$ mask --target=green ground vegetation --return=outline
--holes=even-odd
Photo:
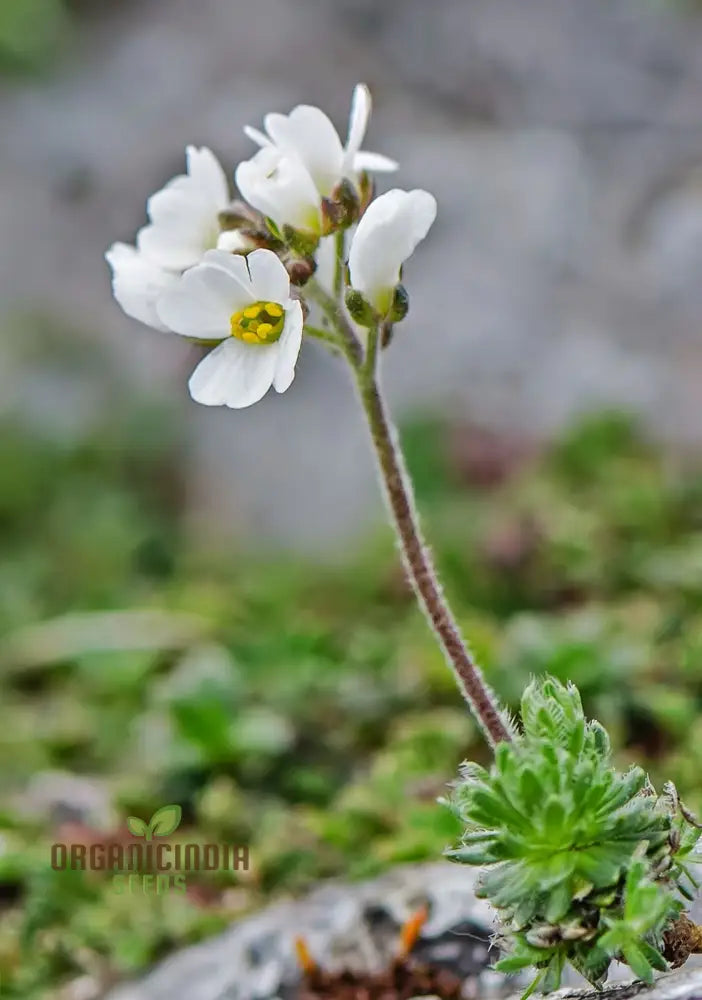
[[[464,758],[486,762],[486,753],[403,580],[390,534],[382,525],[358,552],[333,566],[234,552],[204,555],[193,543],[186,515],[187,432],[165,410],[137,408],[110,418],[70,445],[6,420],[0,427],[0,761],[0,980],[6,1000],[46,1000],[83,975],[104,983],[139,971],[168,951],[210,934],[275,894],[300,892],[324,876],[363,877],[396,863],[437,858],[460,835],[460,823],[436,802]],[[641,764],[657,786],[671,778],[691,808],[700,808],[699,753],[702,738],[702,474],[687,463],[673,462],[643,440],[625,417],[606,415],[583,420],[546,451],[425,418],[406,424],[403,434],[426,527],[463,626],[495,688],[514,709],[531,675],[545,671],[579,686],[586,712],[608,727],[619,765]],[[128,815],[148,819],[168,802],[183,806],[176,838],[249,843],[252,865],[249,874],[191,876],[186,895],[130,897],[113,892],[110,876],[55,873],[48,848],[54,840],[125,835]],[[89,794],[63,813],[45,799],[42,774],[82,775]]]

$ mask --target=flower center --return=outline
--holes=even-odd
[[[230,318],[231,335],[249,344],[270,344],[276,342],[281,336],[285,320],[284,307],[278,303],[259,301],[234,314]]]

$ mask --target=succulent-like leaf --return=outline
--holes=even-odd
[[[599,723],[585,720],[578,691],[552,678],[532,679],[522,698],[522,734],[497,747],[495,763],[489,771],[474,765],[463,765],[463,780],[454,788],[453,806],[468,828],[463,843],[448,854],[454,860],[482,868],[477,891],[499,910],[507,953],[496,968],[512,972],[531,964],[540,970],[532,988],[540,982],[544,990],[557,989],[565,963],[569,962],[596,987],[604,980],[611,959],[629,961],[635,974],[647,980],[666,964],[656,945],[662,945],[663,932],[681,910],[680,897],[693,882],[687,866],[697,861],[698,833],[690,834],[687,817],[678,810],[675,790],[657,798],[640,767],[621,773],[612,768],[608,736]]]

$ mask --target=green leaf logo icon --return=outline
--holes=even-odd
[[[150,842],[154,837],[166,837],[175,832],[181,822],[182,816],[182,809],[180,805],[174,804],[169,804],[158,809],[151,818],[148,824],[138,817],[132,816],[127,817],[127,826],[132,835],[138,837],[143,837]]]
[[[134,816],[129,816],[127,819],[127,826],[132,835],[138,837],[142,837],[146,835],[148,828],[146,823],[141,818]]]
[[[149,834],[148,839],[154,836],[164,837],[174,833],[180,824],[182,817],[182,809],[180,805],[174,804],[161,807],[151,818],[149,825]]]

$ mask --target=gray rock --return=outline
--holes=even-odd
[[[374,972],[386,967],[398,948],[398,932],[405,919],[426,903],[430,914],[414,952],[419,960],[442,966],[464,979],[465,997],[504,998],[527,983],[530,977],[505,977],[489,968],[496,957],[490,944],[495,928],[494,915],[487,903],[474,897],[475,872],[468,868],[442,863],[398,867],[377,878],[361,883],[328,882],[298,901],[284,900],[244,919],[219,936],[182,951],[165,960],[142,979],[116,988],[103,1000],[295,1000],[299,972],[294,950],[295,937],[303,936],[314,959],[329,972],[347,968],[357,972]],[[578,987],[584,981],[572,973],[569,987],[553,995],[554,1000],[593,1000],[603,996],[618,1000],[641,996],[643,1000],[700,1000],[702,996],[702,969],[694,959],[683,970],[660,977],[653,988],[621,980],[630,974],[626,966],[614,966],[604,993]]]
[[[63,823],[82,823],[98,829],[108,829],[114,821],[110,791],[99,779],[60,771],[43,771],[34,775],[25,790],[17,797],[16,806],[20,813],[55,827]]]
[[[626,1000],[637,998],[644,1000],[698,1000],[702,995],[702,968],[681,969],[673,973],[663,975],[650,987],[639,981],[616,982],[606,986],[600,992],[585,988],[581,989],[564,989],[548,995],[553,1000]],[[519,1000],[519,995],[516,995],[509,1000]]]
[[[281,901],[238,923],[223,934],[172,956],[141,980],[115,989],[105,1000],[272,1000],[275,996],[293,1000],[299,972],[294,953],[294,937],[303,935],[315,960],[330,971],[342,968],[376,971],[385,967],[398,947],[398,929],[408,917],[426,902],[431,912],[415,952],[420,959],[439,963],[455,971],[482,997],[501,996],[508,991],[505,980],[487,970],[489,943],[494,921],[489,907],[473,895],[474,875],[469,869],[443,863],[398,868],[372,881],[356,884],[326,884],[299,901]]]

